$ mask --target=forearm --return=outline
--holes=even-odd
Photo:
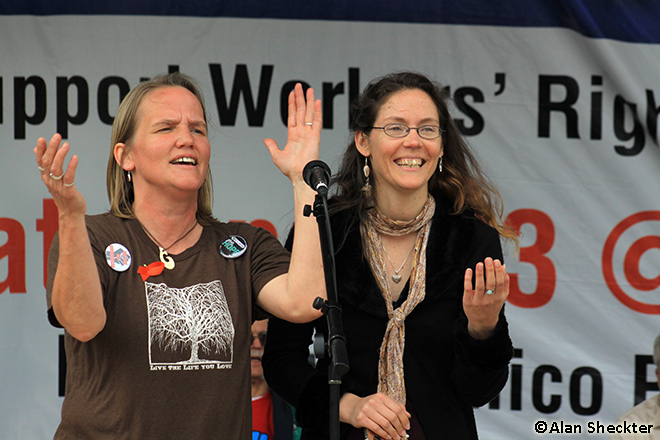
[[[318,318],[322,314],[311,306],[316,297],[326,298],[325,280],[318,228],[316,220],[314,216],[305,217],[303,213],[305,205],[313,205],[315,192],[301,180],[293,183],[294,191],[295,229],[291,255],[291,259],[287,282],[287,288],[293,314],[290,318],[295,322],[303,322]]]
[[[85,223],[85,216],[79,216],[68,218],[61,216],[59,224],[59,248],[57,269],[54,278],[52,290],[52,307],[58,321],[74,338],[85,342],[96,336],[104,327],[106,318],[100,281]]]

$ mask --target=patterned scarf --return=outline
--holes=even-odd
[[[403,404],[406,402],[406,396],[403,365],[403,356],[405,344],[405,319],[425,297],[426,269],[426,251],[431,222],[435,209],[435,201],[430,194],[419,216],[409,221],[397,221],[387,218],[376,208],[369,210],[367,217],[360,227],[366,255],[384,298],[389,319],[381,346],[378,373],[378,391]],[[380,235],[401,236],[419,230],[416,241],[408,297],[400,307],[394,310],[386,265],[383,259],[384,251]]]

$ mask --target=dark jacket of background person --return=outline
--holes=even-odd
[[[290,405],[283,399],[271,390],[271,394],[273,402],[273,412],[274,440],[293,440],[293,431],[294,421],[293,412]]]

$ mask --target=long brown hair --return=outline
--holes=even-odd
[[[423,75],[415,72],[396,72],[376,79],[370,82],[361,95],[351,103],[351,125],[352,139],[344,153],[340,169],[333,178],[333,188],[335,203],[332,207],[332,212],[353,208],[357,216],[362,217],[370,206],[370,202],[362,190],[365,183],[363,172],[365,157],[358,152],[353,135],[360,131],[368,134],[373,126],[381,107],[391,95],[402,90],[417,89],[424,91],[433,101],[437,109],[441,125],[443,146],[443,171],[436,170],[428,183],[429,192],[433,194],[442,194],[453,206],[452,214],[458,214],[470,209],[479,218],[496,229],[504,237],[518,243],[517,235],[514,229],[502,223],[503,203],[500,194],[483,172],[470,148],[450,115],[448,104],[451,100],[449,92]],[[372,178],[370,184],[376,183]]]
[[[207,114],[202,93],[191,77],[178,72],[160,75],[148,81],[142,82],[127,94],[119,106],[113,125],[111,139],[111,149],[107,169],[107,188],[111,213],[121,218],[135,218],[132,206],[134,198],[133,184],[127,180],[127,174],[117,162],[114,157],[114,148],[117,143],[125,143],[127,153],[133,146],[133,140],[138,122],[138,113],[140,104],[147,95],[157,89],[168,87],[182,87],[190,91],[198,100],[202,108],[205,122],[207,122]],[[212,214],[212,204],[213,200],[211,171],[209,167],[207,176],[203,184],[198,191],[197,202],[197,218],[200,223],[207,224],[216,221]]]

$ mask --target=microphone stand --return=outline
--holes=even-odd
[[[327,186],[324,191],[319,191],[315,198],[313,210],[308,204],[304,209],[304,215],[308,216],[313,213],[316,218],[319,231],[325,277],[327,300],[317,297],[313,305],[317,310],[321,310],[326,317],[328,328],[328,336],[327,347],[331,360],[328,370],[328,380],[330,395],[329,426],[330,440],[339,440],[340,436],[339,425],[339,408],[341,377],[349,371],[349,366],[341,320],[341,308],[338,303],[333,241],[329,218],[327,202]]]

